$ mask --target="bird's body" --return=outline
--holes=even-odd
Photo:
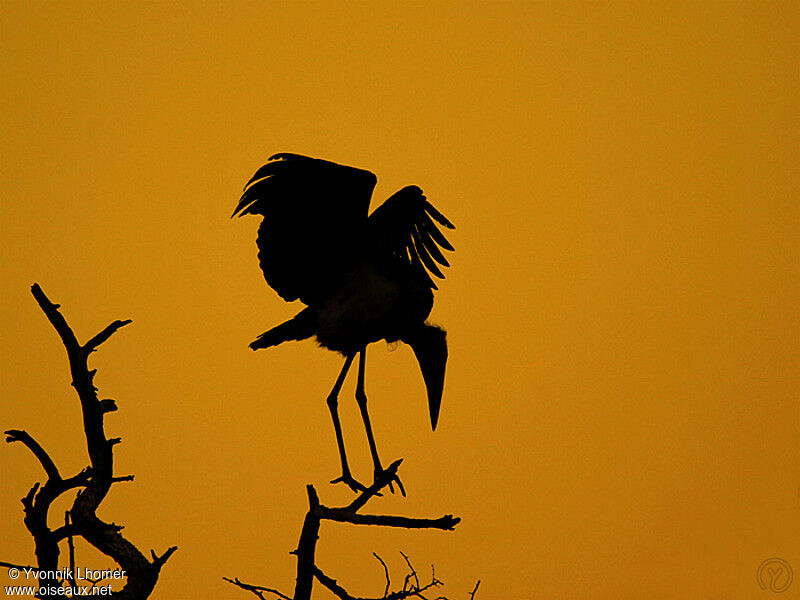
[[[346,273],[337,292],[314,309],[316,320],[316,338],[322,347],[339,352],[345,356],[356,352],[368,344],[382,340],[394,343],[429,317],[433,304],[433,294],[429,288],[415,279],[412,274],[401,268],[395,269],[393,273],[386,273],[365,261]]]
[[[370,197],[377,180],[371,172],[294,154],[277,154],[249,182],[234,214],[259,214],[265,216],[257,236],[259,262],[268,284],[286,301],[301,300],[307,307],[293,318],[264,333],[250,345],[254,349],[265,348],[289,341],[314,337],[322,347],[344,354],[346,363],[329,399],[343,466],[342,480],[355,487],[347,465],[334,400],[355,354],[361,352],[358,395],[376,468],[380,468],[368,418],[363,383],[366,345],[381,340],[409,343],[418,359],[427,390],[432,426],[437,427],[447,353],[444,330],[426,323],[433,305],[433,282],[428,272],[443,278],[438,265],[449,266],[438,247],[453,250],[433,221],[452,229],[453,225],[427,201],[418,186],[404,187],[367,217]]]

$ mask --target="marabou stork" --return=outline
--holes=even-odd
[[[455,227],[428,201],[419,187],[407,186],[394,194],[368,216],[369,202],[378,178],[368,171],[296,154],[282,153],[272,156],[250,179],[232,216],[254,214],[264,216],[257,235],[258,257],[266,282],[287,302],[299,300],[307,307],[291,319],[263,333],[249,346],[254,350],[274,346],[287,341],[315,337],[320,345],[344,355],[344,364],[327,399],[334,426],[343,474],[331,483],[343,482],[356,492],[365,487],[353,478],[348,464],[338,412],[338,394],[357,352],[359,359],[356,399],[361,413],[376,474],[383,472],[368,415],[365,388],[366,345],[383,339],[390,343],[401,341],[410,345],[417,359],[425,383],[432,429],[437,428],[447,359],[446,331],[425,322],[432,309],[435,285],[427,271],[440,278],[444,277],[438,265],[450,266],[439,248],[454,250],[433,221],[451,230]]]

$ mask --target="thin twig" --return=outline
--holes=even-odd
[[[69,535],[67,538],[69,567],[69,571],[73,576],[68,578],[68,582],[73,591],[77,589],[76,581],[74,577],[76,563],[75,558],[75,550],[73,536]],[[65,528],[70,529],[71,527],[71,522],[70,513],[67,509],[65,512]]]
[[[264,598],[263,593],[270,593],[284,600],[291,600],[293,599],[279,591],[274,589],[261,586],[244,583],[237,578],[230,579],[232,578],[223,577],[224,580],[240,588],[253,593],[263,600]]]
[[[390,581],[389,573],[388,568],[386,564],[377,553],[373,552],[373,556],[379,561],[383,568],[386,582],[383,598],[386,598],[389,592],[391,582]]]
[[[0,567],[13,568],[18,569],[22,571],[29,570],[37,570],[37,568],[29,565],[25,565],[13,563],[2,561],[0,561]]]
[[[415,581],[416,588],[419,589],[420,587],[419,579],[417,575],[416,571],[412,565],[407,555],[400,550],[401,557],[402,556],[407,564],[412,575]]]
[[[425,598],[423,593],[429,589],[443,585],[442,582],[433,578],[431,582],[423,586],[414,586],[386,594],[381,598],[356,597],[352,595],[334,579],[324,573],[322,570],[315,566],[314,571],[315,578],[325,587],[341,600],[403,600],[413,597]]]

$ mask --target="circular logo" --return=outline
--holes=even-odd
[[[757,581],[762,590],[769,590],[775,593],[781,593],[787,591],[791,585],[793,580],[793,573],[791,567],[788,562],[780,558],[770,558],[763,561],[760,565],[757,572]]]

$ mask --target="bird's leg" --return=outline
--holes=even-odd
[[[376,444],[373,433],[367,408],[367,399],[365,389],[365,373],[366,347],[360,352],[359,361],[359,366],[356,393],[356,398],[362,417],[364,423],[375,471],[375,480],[377,481],[378,475],[384,472],[379,457]],[[405,491],[400,479],[396,476],[393,480],[397,485],[403,496],[406,496]],[[395,492],[391,481],[389,484],[390,491]]]
[[[347,461],[342,430],[338,412],[338,396],[348,371],[351,365],[355,355],[351,354],[346,357],[345,362],[339,375],[327,399],[327,404],[331,413],[336,436],[342,469],[342,475],[330,482],[333,483],[343,482],[355,492],[365,491],[365,487],[352,477]]]

